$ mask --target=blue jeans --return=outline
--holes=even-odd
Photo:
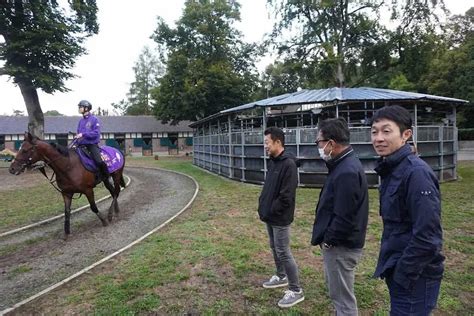
[[[301,289],[299,283],[298,268],[290,250],[289,243],[290,245],[290,226],[274,226],[266,224],[269,237],[269,240],[276,267],[276,275],[281,278],[288,277],[289,289],[297,292]]]
[[[395,281],[393,279],[392,274],[384,279],[389,289],[391,305],[390,315],[394,316],[399,315],[415,315],[419,316],[429,315],[436,306],[440,288],[441,280],[429,279],[421,277],[415,282],[412,288],[406,289],[401,286]]]

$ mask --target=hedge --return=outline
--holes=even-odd
[[[463,141],[470,140],[474,140],[474,128],[469,128],[467,129],[459,129],[458,132],[458,140],[465,140]]]

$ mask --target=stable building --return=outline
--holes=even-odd
[[[298,173],[299,186],[322,187],[327,175],[327,169],[324,162],[319,156],[317,147],[314,142],[318,133],[317,128],[318,122],[326,118],[344,117],[349,125],[351,136],[351,144],[363,164],[370,186],[377,186],[380,180],[374,170],[378,158],[371,143],[370,124],[371,117],[376,110],[387,105],[399,105],[409,110],[413,121],[413,138],[411,142],[416,148],[420,157],[428,163],[441,181],[457,179],[456,170],[458,146],[456,120],[456,109],[460,106],[465,106],[468,102],[464,100],[424,94],[375,88],[332,88],[316,90],[303,90],[257,101],[222,111],[191,124],[194,130],[194,154],[193,161],[195,165],[215,173],[235,180],[260,184],[264,182],[266,175],[268,158],[264,149],[264,140],[263,131],[270,126],[281,127],[285,133],[285,149],[295,155],[301,162]]]
[[[119,148],[123,153],[135,156],[168,155],[175,155],[192,153],[193,130],[189,127],[190,121],[182,121],[178,124],[174,125],[162,123],[153,116],[98,116],[101,123],[101,144]],[[54,142],[67,146],[72,140],[75,135],[80,116],[45,116],[44,140]],[[22,116],[0,116],[0,151],[6,148],[17,151],[21,145],[25,133],[28,129],[28,117]]]

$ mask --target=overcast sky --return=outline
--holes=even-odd
[[[66,82],[66,86],[72,91],[65,93],[46,94],[39,91],[39,97],[43,112],[50,110],[56,110],[63,114],[70,115],[77,115],[77,104],[82,98],[90,101],[95,109],[99,107],[108,109],[112,112],[110,104],[124,99],[130,84],[134,79],[134,74],[132,68],[144,46],[154,47],[153,41],[149,39],[156,27],[156,17],[161,16],[169,25],[174,26],[174,22],[180,18],[184,4],[184,0],[143,0],[127,1],[97,0],[98,8],[99,34],[88,39],[86,43],[88,54],[78,58],[76,65],[72,72],[80,77]],[[265,4],[267,0],[239,0],[241,7],[241,22],[235,26],[243,32],[246,42],[254,42],[261,41],[264,34],[270,31],[272,24]],[[0,76],[0,115],[11,115],[15,109],[27,112],[20,91],[6,76]],[[474,4],[474,0],[444,0],[453,14],[463,14]],[[264,59],[259,65],[262,69],[269,61]]]

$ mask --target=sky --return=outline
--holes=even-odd
[[[172,28],[181,15],[184,5],[184,0],[139,0],[129,1],[97,0],[99,29],[99,34],[91,37],[85,43],[87,53],[77,59],[75,67],[71,71],[79,77],[68,81],[66,85],[71,91],[64,93],[47,94],[38,90],[40,102],[43,112],[50,110],[56,110],[65,115],[77,115],[77,105],[80,100],[87,99],[92,103],[94,109],[100,108],[109,110],[109,115],[114,111],[110,103],[116,103],[125,98],[128,91],[130,83],[134,81],[133,67],[143,49],[147,45],[151,48],[156,46],[150,38],[157,25],[157,16],[162,17]],[[244,40],[248,42],[258,42],[262,40],[265,34],[271,31],[272,23],[265,0],[237,0],[241,5],[241,22],[235,25],[244,35]],[[12,115],[14,110],[24,111],[27,116],[26,108],[19,88],[12,83],[7,76],[0,76],[0,115]],[[445,0],[449,10],[454,14],[463,14],[474,4],[474,0]],[[258,63],[261,72],[272,59],[268,57]]]

